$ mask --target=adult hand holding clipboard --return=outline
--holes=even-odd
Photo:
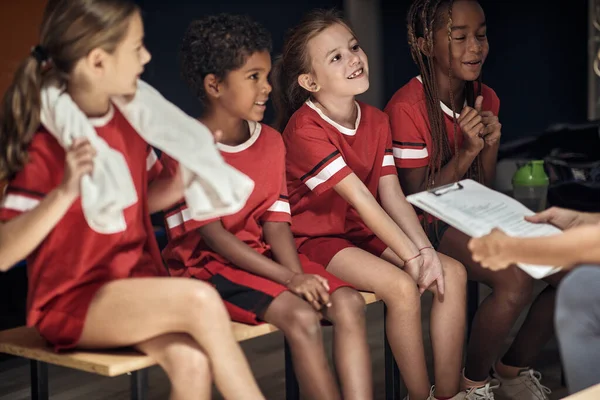
[[[600,259],[597,243],[600,238],[600,214],[584,213],[555,207],[534,215],[524,217],[526,221],[538,224],[549,224],[564,231],[562,235],[554,237],[535,239],[522,239],[511,237],[498,229],[494,229],[488,234],[470,241],[469,246],[474,260],[478,262],[484,267],[493,270],[499,270],[507,267],[511,264],[525,260],[532,262],[539,261],[556,265],[563,265],[567,270],[577,264],[588,262],[595,263]]]
[[[407,196],[408,201],[428,213],[444,221],[472,238],[485,238],[481,242],[473,241],[472,246],[482,253],[478,256],[487,260],[483,266],[491,268],[492,264],[497,269],[504,268],[512,263],[516,263],[519,267],[536,279],[541,279],[558,271],[563,264],[554,262],[543,264],[534,264],[521,259],[515,259],[519,256],[510,252],[501,253],[499,252],[514,240],[519,246],[526,239],[557,235],[563,231],[548,223],[533,223],[528,219],[534,217],[534,213],[516,200],[472,180],[467,179],[452,184]],[[491,258],[493,253],[497,258]],[[502,257],[497,256],[502,253]]]
[[[490,234],[470,240],[468,246],[472,254],[473,260],[480,263],[483,267],[493,270],[502,270],[517,262],[514,251],[511,249],[514,239],[498,229],[494,229]],[[534,223],[548,223],[562,230],[569,229],[586,223],[583,214],[575,211],[554,207],[531,216],[525,216],[526,221]]]
[[[510,249],[510,245],[513,240],[519,240],[505,234],[502,230],[495,228],[487,235],[478,238],[474,238],[469,241],[468,247],[472,254],[473,260],[479,263],[483,267],[495,271],[505,269],[517,262],[517,260],[513,259],[514,254]]]

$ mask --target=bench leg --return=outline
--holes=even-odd
[[[469,280],[467,284],[467,339],[470,339],[470,337],[473,320],[478,309],[479,303],[479,283],[475,281],[471,281]]]
[[[35,360],[31,360],[30,363],[31,387],[31,396],[32,400],[49,400],[48,377],[48,369],[46,363]]]
[[[284,338],[284,345],[285,367],[285,382],[286,400],[300,400],[300,394],[299,385],[295,373],[292,360],[291,353],[288,342]]]
[[[402,384],[400,377],[400,372],[388,341],[386,332],[387,318],[387,307],[384,303],[384,355],[385,377],[385,400],[397,400],[401,398]]]
[[[131,372],[131,400],[144,400],[147,398],[148,384],[148,369],[144,369],[140,370]]]

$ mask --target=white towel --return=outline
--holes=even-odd
[[[185,190],[184,195],[191,214],[186,217],[199,220],[214,218],[232,214],[242,209],[253,189],[255,183],[247,176],[225,163],[214,143],[213,136],[206,126],[183,112],[147,83],[139,80],[136,95],[130,100],[120,97],[111,99],[127,120],[146,142],[166,153],[180,163]],[[123,155],[110,147],[96,132],[91,123],[63,88],[50,84],[41,91],[41,122],[64,148],[68,148],[74,139],[80,137],[87,138],[96,151],[93,173],[81,179],[81,196],[83,212],[89,226],[98,233],[109,234],[124,231],[126,226],[122,211],[138,201],[129,169]]]

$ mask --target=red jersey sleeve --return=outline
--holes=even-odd
[[[499,115],[500,103],[499,97],[497,95],[494,90],[488,87],[488,90],[490,94],[489,97],[491,97],[491,101],[490,108],[494,115],[498,116]]]
[[[148,175],[148,182],[152,182],[154,180],[160,175],[163,168],[162,162],[158,157],[155,150],[149,144],[147,153],[146,164],[146,168]]]
[[[347,165],[341,153],[328,138],[326,132],[317,128],[311,129],[299,129],[289,135],[286,145],[287,150],[288,166],[293,174],[300,177],[300,181],[316,194],[320,194],[325,192],[332,188],[344,178],[353,172]]]
[[[200,221],[193,219],[184,199],[183,197],[178,203],[164,211],[165,226],[166,226],[169,238],[174,239],[188,232],[199,228],[209,223],[219,220],[219,218]],[[178,166],[178,162],[162,152],[160,162],[162,173],[159,175],[163,178],[168,178],[172,176],[176,173]]]
[[[291,223],[291,214],[288,196],[286,180],[285,169],[285,164],[281,163],[283,164],[281,168],[282,172],[281,177],[279,196],[267,210],[262,216],[261,219],[264,222],[286,222]]]
[[[1,201],[0,210],[0,220],[7,221],[22,213],[35,208],[45,196],[57,186],[62,178],[64,167],[64,151],[55,139],[45,132],[36,133],[28,149],[28,163],[8,183]]]
[[[389,122],[386,117],[386,125],[384,131],[386,137],[384,154],[380,176],[381,177],[388,175],[397,175],[397,171],[393,154],[393,144],[391,130]]]
[[[422,118],[414,117],[412,109],[408,106],[404,104],[395,104],[390,107],[386,108],[386,112],[389,116],[393,143],[393,152],[395,163],[398,168],[415,168],[424,167],[429,164],[428,139],[428,130],[422,128],[427,126],[427,121],[422,121]]]

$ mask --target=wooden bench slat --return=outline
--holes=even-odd
[[[111,377],[153,366],[157,363],[151,358],[133,350],[118,349],[98,352],[90,351],[72,351],[61,353],[56,353],[37,332],[34,328],[21,327],[0,332],[0,352],[57,365]]]
[[[72,351],[61,353],[56,353],[37,332],[34,328],[20,327],[0,332],[0,352],[20,357],[41,361],[51,364],[89,372],[104,376],[113,377],[152,366],[157,363],[151,358],[134,350],[128,349],[103,350],[98,352],[90,351]],[[275,326],[268,324],[254,326],[233,322],[232,327],[236,340],[240,342],[268,334],[279,330]],[[366,304],[370,304],[380,300],[373,293],[361,292]]]

